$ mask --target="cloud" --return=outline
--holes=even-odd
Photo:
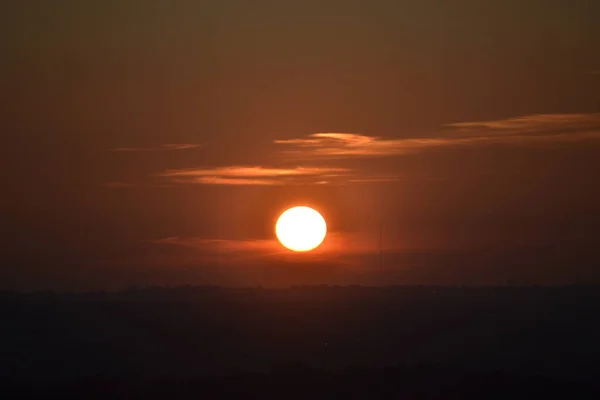
[[[536,134],[550,135],[557,133],[579,133],[583,131],[590,130],[600,131],[600,113],[594,113],[590,114],[539,114],[509,118],[500,120],[469,122],[455,123],[444,126],[456,128],[462,131],[469,131],[473,133],[477,133],[483,131],[488,133],[519,134]]]
[[[116,152],[142,152],[165,151],[171,151],[180,150],[195,149],[203,146],[199,144],[164,144],[157,147],[148,147],[144,148],[128,147],[114,148],[109,151]]]
[[[423,138],[389,139],[379,137],[347,133],[317,133],[310,135],[307,139],[276,140],[275,144],[291,145],[292,149],[281,151],[288,156],[315,159],[331,158],[392,156],[405,154],[423,149],[452,145],[461,145],[485,141],[487,138]]]
[[[189,248],[201,251],[223,252],[236,253],[243,252],[266,251],[271,251],[277,249],[278,243],[274,240],[238,240],[216,239],[211,239],[192,237],[169,237],[156,240],[147,241],[146,243],[183,247]]]
[[[226,167],[206,168],[176,169],[172,169],[159,174],[160,177],[167,178],[174,182],[179,183],[222,185],[273,185],[296,184],[319,184],[325,182],[324,178],[329,178],[349,174],[351,170],[346,168],[316,167],[272,168],[257,166],[230,166]]]
[[[205,259],[232,262],[243,262],[253,259],[268,259],[289,262],[311,262],[317,260],[326,260],[344,263],[348,262],[347,257],[351,256],[370,254],[378,254],[380,250],[379,235],[368,235],[363,233],[335,232],[329,232],[323,243],[314,250],[304,253],[294,253],[282,246],[275,238],[269,239],[217,239],[194,237],[171,237],[147,241],[145,243],[158,246],[166,246],[176,249],[189,250]],[[392,241],[384,247],[388,251],[397,250],[398,246]]]
[[[224,262],[228,264],[245,263],[251,260],[266,259],[273,259],[273,258],[289,252],[275,239],[216,239],[192,237],[170,237],[146,242],[152,245],[165,246],[175,249],[187,250],[200,257],[201,260],[205,262],[212,261],[220,264]]]
[[[271,167],[256,165],[238,165],[214,167],[167,169],[153,177],[163,179],[163,184],[183,184],[249,186],[364,184],[392,182],[414,177],[414,171],[408,176],[406,171],[399,174],[368,174],[358,169],[355,162],[352,168],[321,166],[317,164],[332,160],[343,161],[348,158],[369,157],[376,158],[398,156],[435,149],[458,147],[469,148],[479,148],[492,145],[517,146],[547,146],[596,140],[600,140],[600,113],[576,114],[535,114],[495,120],[456,122],[444,125],[426,137],[389,138],[358,133],[329,132],[325,133],[316,133],[300,138],[273,141],[277,152],[288,164],[290,160],[299,163],[308,162],[311,166]],[[201,146],[196,144],[167,144],[154,148],[124,148],[112,149],[119,152],[136,151],[161,151],[191,149]],[[112,187],[127,187],[131,185],[112,182],[105,185]]]
[[[204,177],[200,177],[191,179],[178,179],[174,182],[183,183],[191,183],[213,185],[261,185],[265,186],[272,185],[277,185],[282,183],[276,180],[270,179],[262,179],[234,178],[230,178],[215,176],[208,176]]]
[[[287,156],[302,159],[312,159],[395,156],[432,148],[498,144],[518,145],[523,144],[542,144],[600,139],[600,113],[594,114],[542,114],[488,121],[466,122],[448,124],[443,127],[450,129],[431,137],[419,138],[386,138],[355,133],[315,133],[303,138],[284,140],[275,140],[274,144],[288,146],[281,152]]]
[[[380,156],[398,154],[407,146],[411,144],[405,140],[402,141],[370,136],[354,133],[316,133],[302,139],[276,140],[273,142],[280,145],[288,145],[293,148],[290,150],[283,150],[283,153],[294,156],[302,156],[311,155],[315,158],[324,157],[370,156]]]

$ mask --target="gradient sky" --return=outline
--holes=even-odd
[[[2,167],[5,190],[1,199],[0,289],[92,289],[154,284],[284,285],[314,283],[343,284],[393,284],[600,283],[600,23],[600,2],[593,0],[418,1],[332,0],[78,1],[7,0],[0,5],[0,128],[3,136]],[[322,248],[310,255],[287,254],[274,240],[273,222],[287,206],[299,204],[314,205],[328,220],[330,234]],[[379,226],[383,221],[384,263],[379,265]]]

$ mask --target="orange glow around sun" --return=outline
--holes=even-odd
[[[323,217],[315,210],[311,208],[303,206],[288,208],[279,218],[275,227],[276,235],[281,244],[285,247],[293,251],[300,252],[304,252],[312,250],[316,248],[324,241],[327,231],[326,223]]]

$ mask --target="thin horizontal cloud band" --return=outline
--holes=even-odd
[[[467,146],[484,146],[497,144],[508,145],[547,146],[595,140],[600,139],[600,112],[590,114],[538,114],[495,120],[451,123],[443,126],[444,130],[434,137],[416,138],[386,138],[356,133],[315,133],[302,138],[275,140],[279,154],[285,157],[287,162],[294,159],[298,162],[309,161],[318,163],[323,161],[359,157],[389,157],[424,151],[428,149]],[[232,185],[244,186],[249,185],[267,186],[284,185],[308,185],[341,183],[348,184],[387,182],[399,180],[399,176],[381,175],[367,175],[355,169],[325,166],[298,166],[293,168],[271,167],[256,165],[234,165],[218,167],[169,169],[156,176],[177,184]],[[114,149],[114,151],[126,151],[175,150],[195,147],[200,145],[181,144],[183,145],[163,145],[155,149]]]
[[[209,176],[234,177],[267,177],[290,176],[313,176],[334,173],[346,173],[351,170],[347,168],[313,167],[277,168],[271,168],[259,166],[229,166],[225,167],[205,168],[176,169],[167,170],[159,176],[176,177],[200,177]]]
[[[329,183],[331,179],[349,176],[353,170],[346,168],[324,167],[273,168],[258,166],[230,166],[226,167],[206,168],[173,169],[167,170],[157,176],[169,179],[173,182],[180,183],[224,185],[264,185],[305,184],[324,184]]]
[[[144,241],[152,245],[181,247],[203,252],[225,253],[248,253],[257,252],[267,254],[277,252],[283,250],[280,243],[275,238],[269,239],[217,239],[194,237],[168,237],[159,239]],[[342,232],[329,232],[327,236],[327,240],[318,248],[318,252],[325,253],[332,252],[338,252],[343,248],[344,252],[365,253],[375,252],[379,251],[379,243],[366,236],[354,233]],[[394,246],[391,243],[386,246],[386,250],[393,250]]]
[[[548,144],[600,139],[600,113],[593,114],[540,114],[492,121],[464,122],[445,125],[450,131],[436,137],[418,138],[386,138],[355,133],[315,133],[303,138],[280,140],[275,140],[274,144],[288,146],[281,152],[287,155],[308,159],[369,156],[395,156],[430,148],[456,146],[500,144],[518,145],[523,144]]]

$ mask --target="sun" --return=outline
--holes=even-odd
[[[315,210],[309,207],[301,206],[297,206],[289,209],[282,213],[277,222],[275,228],[276,236],[283,246],[293,251],[300,252],[304,252],[312,250],[318,247],[324,241],[327,231],[327,227],[324,218]]]

